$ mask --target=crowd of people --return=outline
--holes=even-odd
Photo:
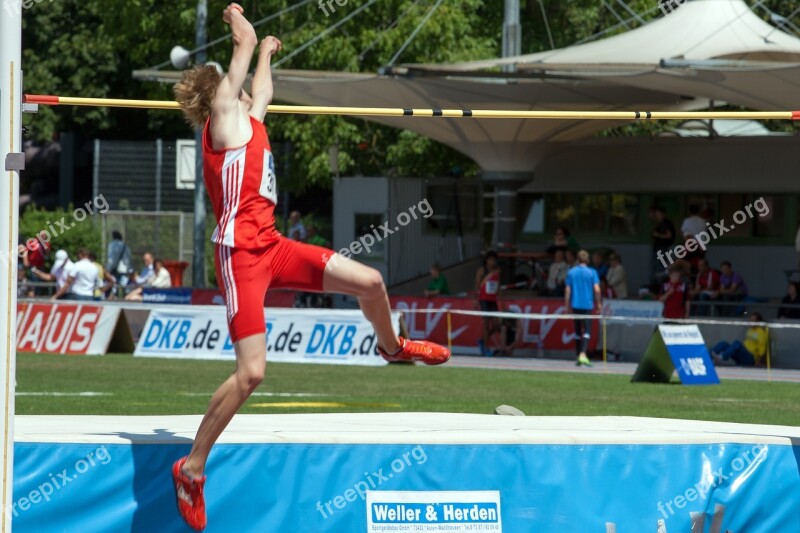
[[[125,243],[121,232],[113,231],[107,248],[105,264],[99,262],[96,252],[85,247],[79,248],[72,256],[66,249],[59,249],[52,255],[52,266],[47,270],[45,266],[52,252],[50,244],[42,239],[20,240],[19,248],[18,283],[20,297],[36,297],[55,288],[50,300],[96,301],[122,299],[129,301],[142,301],[144,290],[150,288],[168,288],[172,286],[171,277],[162,260],[155,258],[151,252],[145,252],[142,256],[142,269],[137,272],[134,268],[130,247]]]

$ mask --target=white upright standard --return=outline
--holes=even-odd
[[[0,164],[2,168],[2,177],[0,181],[0,347],[0,378],[2,415],[2,488],[0,492],[3,511],[0,515],[0,533],[11,532],[13,479],[13,461],[16,337],[16,292],[19,192],[19,175],[21,144],[21,107],[22,103],[21,48],[21,16],[20,2],[5,2],[5,8],[0,16]]]

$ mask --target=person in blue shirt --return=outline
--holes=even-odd
[[[590,315],[594,310],[601,311],[601,295],[599,278],[596,270],[588,266],[590,256],[586,250],[580,250],[577,256],[578,264],[570,269],[567,274],[565,292],[565,306],[567,314],[582,315]],[[576,365],[593,366],[586,353],[589,344],[591,328],[589,318],[576,318],[574,322],[575,326],[575,345],[577,358]]]

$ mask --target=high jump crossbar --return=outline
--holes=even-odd
[[[686,111],[573,111],[519,110],[483,110],[426,108],[420,109],[402,108],[350,107],[279,105],[270,105],[268,109],[270,113],[285,114],[363,116],[394,117],[432,117],[455,118],[500,119],[537,119],[584,120],[614,120],[625,121],[648,120],[728,120],[732,119],[749,120],[800,120],[800,111],[702,111],[698,112]],[[23,101],[28,104],[126,108],[179,110],[179,104],[173,101],[89,98],[26,94]]]

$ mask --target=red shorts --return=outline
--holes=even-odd
[[[217,245],[215,259],[217,281],[225,299],[231,341],[235,342],[249,336],[266,333],[264,310],[264,301],[268,288],[288,288],[311,292],[321,292],[323,288],[323,277],[325,266],[334,253],[332,250],[280,237],[277,241],[263,249],[243,249]]]

